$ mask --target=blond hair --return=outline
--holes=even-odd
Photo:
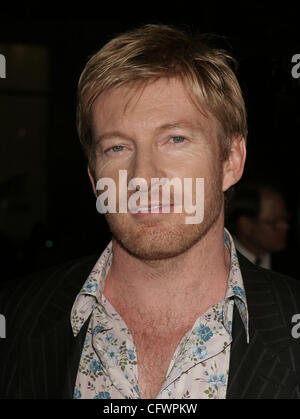
[[[232,135],[241,134],[246,140],[247,134],[247,122],[245,105],[239,84],[231,65],[235,60],[224,50],[210,47],[199,37],[193,37],[187,33],[171,26],[163,25],[146,25],[120,35],[110,41],[89,59],[81,75],[78,86],[77,127],[80,140],[90,163],[93,159],[92,106],[98,96],[109,89],[132,83],[139,83],[143,84],[162,77],[178,77],[183,81],[189,90],[194,101],[203,111],[207,110],[214,115],[222,129],[220,137],[220,147],[222,159],[226,159],[230,150]]]

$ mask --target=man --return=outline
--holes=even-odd
[[[289,218],[287,209],[284,198],[279,189],[267,184],[253,182],[237,186],[233,197],[230,202],[228,218],[228,227],[234,236],[235,245],[238,251],[253,263],[258,265],[267,269],[272,269],[284,273],[288,267],[276,265],[276,253],[281,252],[286,249],[287,239],[287,234],[289,227]]]
[[[7,338],[0,356],[4,363],[0,377],[0,388],[2,397],[37,398],[171,398],[299,398],[299,341],[291,336],[292,316],[299,311],[300,288],[296,281],[256,267],[236,252],[232,237],[224,228],[224,193],[241,178],[245,161],[247,128],[244,101],[236,78],[229,64],[230,58],[226,52],[209,47],[200,39],[194,39],[177,29],[162,25],[148,25],[113,39],[89,60],[79,80],[78,129],[80,138],[88,157],[88,171],[97,201],[101,197],[99,179],[109,179],[119,192],[108,195],[108,200],[115,198],[117,210],[105,214],[112,233],[112,241],[101,255],[69,263],[32,278],[25,286],[17,284],[11,292],[11,298],[2,298],[1,309],[7,320]],[[159,179],[204,180],[204,218],[198,223],[186,223],[189,206],[178,212],[175,190],[171,193],[170,212],[164,212],[163,189],[159,186],[159,203],[154,204],[152,190]],[[137,191],[141,194],[135,210],[123,211],[120,171],[127,173],[128,202]],[[192,195],[193,203],[198,198],[194,188],[184,188],[182,199]],[[142,204],[142,195],[148,199],[148,204]],[[128,187],[134,179],[136,187]]]

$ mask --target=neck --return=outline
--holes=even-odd
[[[148,261],[139,259],[128,253],[117,241],[113,239],[113,258],[111,267],[105,283],[104,294],[110,300],[117,310],[121,310],[119,306],[134,308],[140,312],[151,313],[159,311],[161,315],[165,312],[196,309],[204,312],[213,304],[225,298],[230,262],[230,255],[224,245],[224,228],[221,217],[208,232],[192,247],[184,253],[172,258],[162,260]]]

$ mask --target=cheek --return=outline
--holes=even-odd
[[[276,237],[276,231],[275,231],[267,227],[262,227],[257,233],[257,235],[259,239],[262,243],[273,243]]]
[[[104,177],[112,179],[116,182],[116,181],[118,177],[119,169],[113,161],[108,161],[104,162],[102,161],[98,161],[96,165],[95,175],[97,180]]]
[[[207,149],[192,151],[178,151],[168,158],[165,166],[168,172],[174,177],[189,178],[193,178],[210,177],[214,175],[217,167],[216,162],[215,156]]]

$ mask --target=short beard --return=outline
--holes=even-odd
[[[119,244],[124,249],[136,258],[149,261],[161,260],[175,257],[187,251],[202,239],[210,230],[219,218],[222,208],[224,200],[224,195],[221,188],[221,178],[219,172],[217,177],[210,185],[206,185],[208,192],[205,197],[204,218],[201,224],[185,224],[184,219],[183,214],[171,214],[167,216],[171,221],[171,217],[175,217],[180,221],[177,223],[167,223],[163,220],[154,218],[141,223],[136,222],[134,228],[132,223],[127,221],[131,214],[106,214],[106,218],[113,237]]]

